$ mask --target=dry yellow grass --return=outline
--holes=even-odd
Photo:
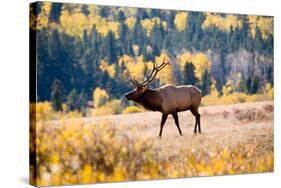
[[[84,183],[105,182],[186,177],[266,172],[273,171],[274,162],[273,157],[273,102],[260,102],[221,106],[204,107],[200,109],[202,120],[202,135],[193,135],[194,118],[189,112],[179,113],[180,123],[184,136],[179,136],[171,116],[168,120],[164,128],[162,139],[157,138],[161,115],[154,112],[148,112],[124,115],[98,117],[90,118],[79,118],[68,120],[46,121],[36,121],[36,130],[32,128],[31,144],[37,145],[37,149],[31,146],[31,152],[36,156],[37,166],[31,166],[31,181],[39,186]]]

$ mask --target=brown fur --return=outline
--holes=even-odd
[[[183,111],[190,110],[195,117],[196,120],[194,129],[194,133],[197,133],[197,124],[199,133],[201,132],[200,117],[198,110],[198,108],[201,102],[201,91],[197,87],[190,85],[172,86],[174,85],[165,85],[161,87],[156,89],[149,89],[145,86],[138,87],[134,90],[124,95],[128,100],[132,100],[141,105],[145,107],[146,109],[154,111],[158,111],[162,113],[162,118],[160,126],[160,131],[159,135],[161,138],[163,128],[168,115],[172,113],[176,125],[179,131],[180,135],[182,135],[179,124],[177,112]]]

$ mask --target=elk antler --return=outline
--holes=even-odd
[[[138,87],[139,86],[141,86],[137,80],[136,81],[135,77],[131,78],[130,79],[130,80],[134,85]]]
[[[155,61],[153,64],[153,68],[149,75],[147,76],[146,80],[142,81],[144,82],[139,83],[135,78],[135,76],[132,80],[132,77],[130,80],[133,84],[137,86],[137,87],[144,86],[148,85],[156,76],[158,72],[162,70],[163,68],[169,64],[171,63],[169,61],[165,63],[165,59],[164,57],[162,64],[158,66],[157,66]]]

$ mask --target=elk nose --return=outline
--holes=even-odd
[[[127,100],[128,98],[128,93],[126,93],[122,96],[125,97]]]
[[[130,93],[125,93],[124,95],[126,99],[130,99],[129,98]]]

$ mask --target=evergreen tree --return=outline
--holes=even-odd
[[[203,73],[202,78],[202,82],[201,87],[202,95],[204,96],[210,94],[211,81],[210,76],[210,74],[206,69]]]
[[[115,42],[114,36],[112,32],[110,31],[107,36],[103,39],[102,52],[102,57],[106,57],[108,61],[110,64],[116,62],[117,58],[115,46],[116,43]]]
[[[86,111],[85,110],[85,109],[87,105],[88,97],[86,93],[85,94],[84,90],[82,90],[79,96],[78,102],[79,100],[79,105],[78,109],[84,113],[84,115]]]
[[[83,111],[83,110],[86,106],[87,102],[87,96],[83,90],[79,95],[78,92],[77,93],[76,89],[74,89],[72,90],[71,91],[67,97],[67,101],[66,102],[69,110],[74,111],[72,110],[76,110]]]
[[[126,18],[126,17],[123,11],[121,10],[119,10],[118,13],[117,18],[118,16],[118,21],[121,22],[123,22]]]
[[[76,90],[77,89],[73,89],[68,95],[67,97],[67,101],[66,103],[68,107],[68,109],[72,111],[76,109],[79,109],[80,104],[79,103],[79,96]]]
[[[81,11],[87,16],[88,16],[90,12],[89,11],[88,6],[84,4],[83,6],[82,4]]]
[[[54,110],[59,111],[63,110],[62,109],[62,104],[64,101],[64,88],[62,82],[59,80],[54,80],[53,84],[52,84],[51,101],[52,105],[54,109]]]
[[[198,84],[198,80],[195,75],[195,68],[193,64],[191,63],[193,62],[187,62],[184,67],[183,76],[182,83],[185,84],[196,85]]]
[[[260,81],[258,77],[256,76],[249,76],[246,81],[246,89],[248,94],[252,94],[257,93],[257,92],[259,88],[259,81]]]
[[[62,5],[61,3],[52,3],[51,9],[49,17],[49,21],[48,19],[49,22],[54,22],[59,23],[61,13]]]
[[[262,34],[260,30],[260,28],[259,30],[257,26],[256,29],[256,33],[254,39],[254,47],[255,51],[257,51],[262,53],[264,51],[263,47],[263,43]],[[255,53],[254,51],[253,53]]]

